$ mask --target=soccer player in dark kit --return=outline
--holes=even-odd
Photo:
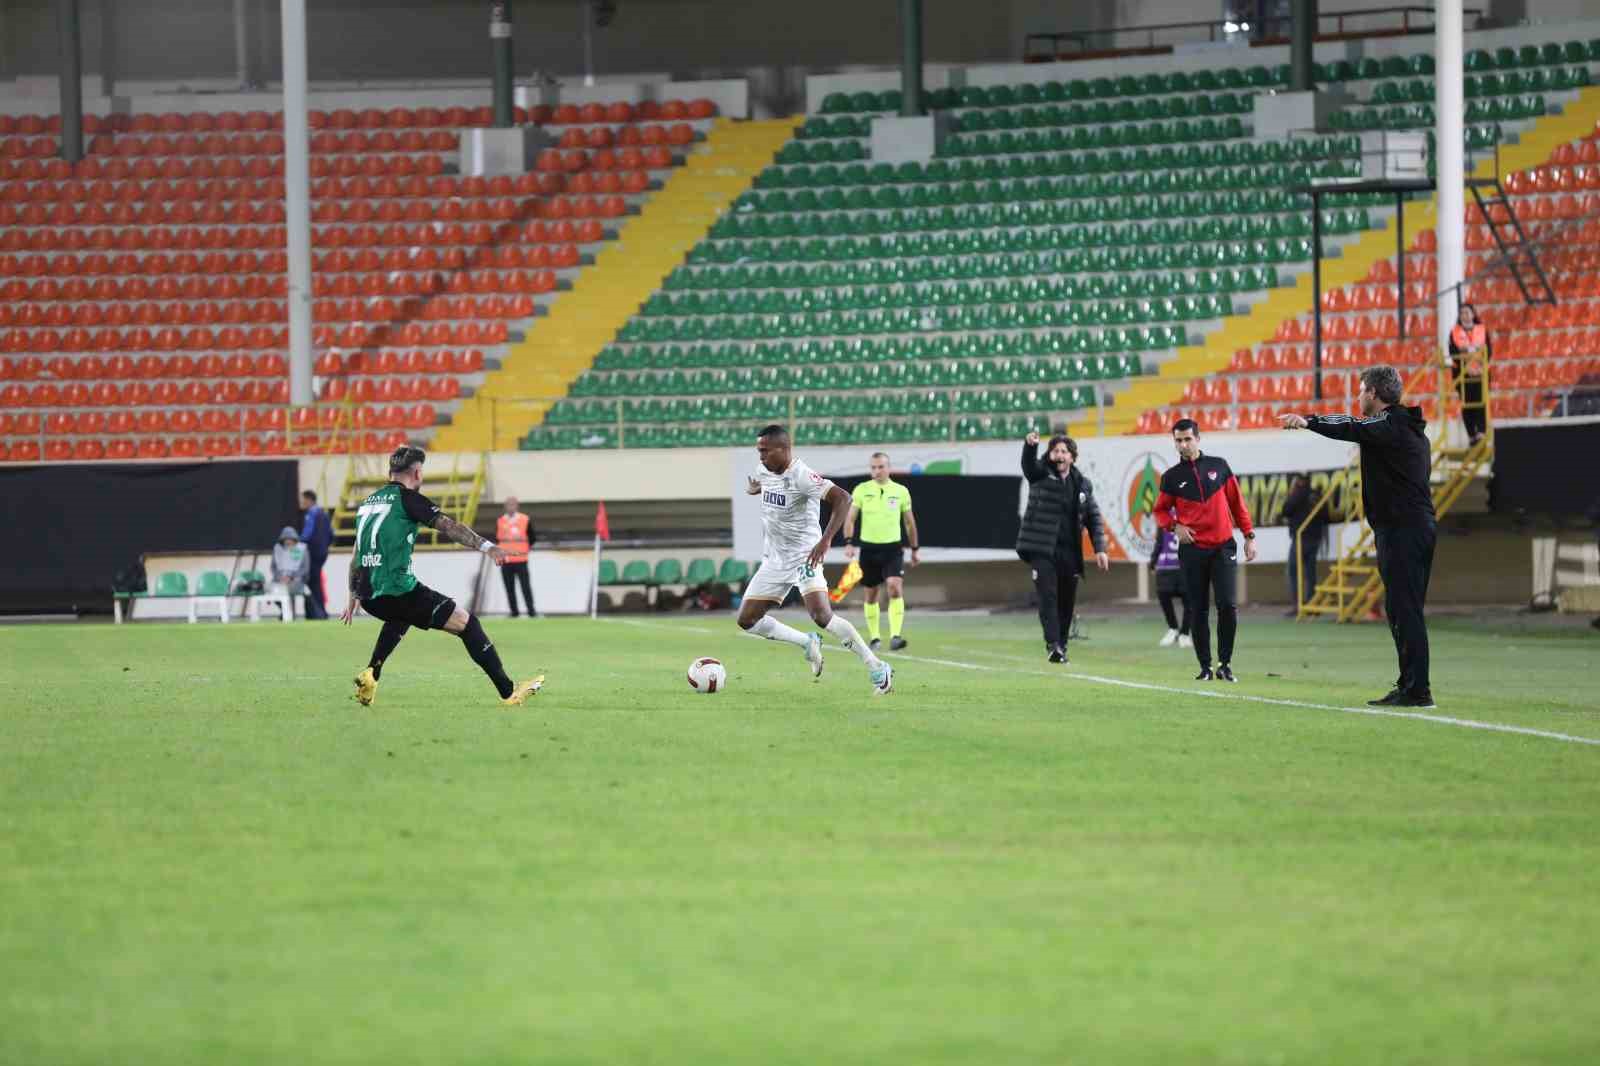
[[[409,444],[394,451],[389,460],[390,481],[367,497],[359,507],[355,549],[350,568],[350,598],[340,620],[350,625],[357,605],[384,622],[367,668],[355,678],[355,699],[364,706],[374,703],[383,665],[409,628],[444,630],[461,638],[469,655],[493,682],[504,706],[517,706],[542,688],[543,674],[515,685],[506,674],[498,654],[476,616],[457,606],[453,600],[417,581],[412,571],[412,555],[417,527],[432,527],[454,542],[489,555],[496,565],[503,565],[507,553],[442,511],[420,491],[425,452]]]

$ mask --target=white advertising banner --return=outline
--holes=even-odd
[[[1334,483],[1336,515],[1345,515],[1359,487],[1359,479],[1344,477],[1354,446],[1305,432],[1262,432],[1209,434],[1202,439],[1202,451],[1225,458],[1241,481],[1242,494],[1258,527],[1259,561],[1280,562],[1288,557],[1290,532],[1278,523],[1293,473],[1309,473],[1315,494]],[[1105,521],[1112,559],[1146,561],[1153,550],[1156,527],[1152,512],[1162,472],[1178,461],[1169,435],[1087,438],[1080,442],[1078,465],[1092,483]],[[1016,476],[1017,508],[1019,515],[1026,503],[1026,485],[1020,475],[1020,441],[895,446],[886,447],[894,474]],[[730,465],[735,555],[755,561],[763,554],[760,499],[746,493],[746,480],[758,467],[754,447],[735,450]],[[800,447],[795,452],[820,474],[835,476],[865,475],[872,447]],[[997,543],[987,548],[939,548],[939,531],[920,526],[924,562],[1015,559],[1011,545]],[[826,561],[843,564],[842,549],[834,548]]]

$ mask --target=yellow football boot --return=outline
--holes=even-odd
[[[501,700],[502,706],[521,706],[528,697],[535,695],[541,690],[546,677],[542,674],[530,679],[518,683],[511,695]]]
[[[370,706],[375,700],[379,682],[369,666],[354,678],[355,692],[353,698],[363,706]]]

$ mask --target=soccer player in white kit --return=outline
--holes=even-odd
[[[744,594],[738,620],[740,628],[763,638],[791,643],[802,649],[815,677],[820,677],[824,664],[819,634],[803,634],[766,614],[782,602],[792,587],[798,586],[813,623],[833,634],[866,665],[876,696],[892,691],[893,669],[878,658],[848,620],[832,612],[821,564],[827,549],[848,516],[852,501],[849,493],[817,474],[793,455],[791,437],[781,425],[765,426],[756,439],[761,469],[748,479],[747,493],[761,496],[765,542],[762,562]],[[830,523],[824,531],[820,526],[820,503],[825,497],[831,505]]]

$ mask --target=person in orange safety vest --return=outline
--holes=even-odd
[[[1490,357],[1490,344],[1486,328],[1472,304],[1464,303],[1460,308],[1458,322],[1449,333],[1449,351],[1453,385],[1460,391],[1462,403],[1462,421],[1471,442],[1475,443],[1485,434],[1487,419],[1484,398],[1484,380]]]
[[[507,558],[502,568],[502,576],[511,617],[518,617],[518,605],[515,593],[517,582],[520,584],[529,617],[536,617],[529,572],[529,556],[534,537],[533,527],[529,516],[518,511],[519,501],[514,497],[508,497],[504,502],[504,513],[497,519],[496,538],[498,546],[506,552]]]

